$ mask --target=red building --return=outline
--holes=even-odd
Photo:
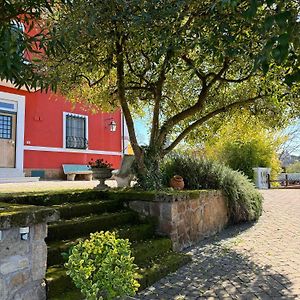
[[[61,96],[37,92],[29,92],[24,89],[18,90],[14,88],[7,82],[0,82],[0,180],[7,181],[11,178],[22,177],[24,173],[29,177],[38,176],[44,178],[62,178],[62,164],[86,164],[92,159],[102,158],[112,163],[114,167],[118,169],[123,153],[128,153],[128,136],[126,127],[120,110],[113,113],[100,113],[94,114],[82,105],[71,103]]]

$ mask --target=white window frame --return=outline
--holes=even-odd
[[[88,149],[89,145],[88,140],[89,142],[88,129],[88,116],[84,115],[76,114],[69,112],[63,112],[63,149],[72,149],[66,147],[66,121],[67,115],[70,115],[76,117],[85,118],[85,136],[87,140],[87,148],[85,149]]]

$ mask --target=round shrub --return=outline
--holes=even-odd
[[[262,212],[262,197],[253,184],[248,178],[238,171],[235,171],[221,164],[203,159],[199,159],[192,157],[180,155],[173,155],[166,159],[162,168],[163,180],[163,185],[167,187],[170,179],[175,174],[183,177],[185,182],[185,188],[190,190],[197,189],[222,189],[227,199],[227,203],[229,212],[229,216],[232,223],[238,223],[244,221],[253,221],[258,219]]]
[[[130,244],[128,240],[116,238],[115,232],[102,232],[91,233],[89,239],[79,242],[71,251],[68,262],[65,265],[67,269],[67,273],[72,279],[75,284],[81,291],[88,300],[113,299],[119,296],[134,295],[140,285],[136,280],[136,266],[133,262],[134,258],[131,255]]]

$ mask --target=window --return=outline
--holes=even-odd
[[[0,115],[0,138],[3,139],[11,139],[12,137],[12,116],[2,115]]]
[[[82,149],[86,149],[87,147],[87,117],[85,116],[76,115],[72,114],[66,114],[65,117],[65,142],[66,148]]]

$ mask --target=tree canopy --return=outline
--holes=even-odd
[[[159,160],[176,146],[197,128],[207,130],[209,122],[220,116],[242,108],[250,111],[254,114],[263,114],[270,117],[279,115],[292,116],[299,112],[298,94],[299,90],[299,11],[299,2],[274,0],[258,1],[227,0],[219,1],[174,0],[160,1],[120,0],[105,1],[89,0],[74,0],[67,3],[56,4],[45,25],[49,33],[41,43],[46,52],[36,70],[37,81],[32,81],[32,87],[37,87],[57,89],[71,100],[78,101],[84,99],[103,110],[121,106],[128,128],[130,139],[140,170],[145,170],[145,156],[150,157],[151,163]],[[132,116],[146,109],[151,116],[150,140],[147,152],[138,145]]]

